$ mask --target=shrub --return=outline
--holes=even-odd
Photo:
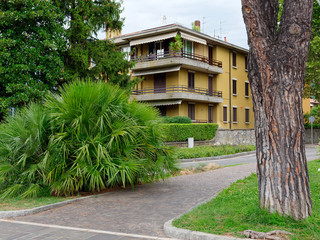
[[[163,117],[162,118],[163,122],[166,123],[192,123],[192,121],[189,117],[183,116],[175,116],[170,118],[169,116],[165,116]]]
[[[75,82],[60,89],[61,95],[52,94],[47,97],[43,108],[38,105],[32,105],[26,109],[14,119],[7,119],[7,122],[1,125],[0,142],[0,177],[3,181],[0,185],[0,190],[3,197],[20,195],[24,197],[37,196],[43,192],[58,195],[71,195],[81,191],[99,191],[108,187],[117,185],[124,186],[144,181],[153,181],[164,177],[174,166],[174,162],[161,142],[161,136],[157,126],[160,120],[155,109],[144,104],[136,102],[129,102],[129,97],[127,93],[117,87],[100,82]]]
[[[195,141],[196,140],[209,140],[213,139],[215,135],[218,128],[217,124],[208,123],[206,124],[162,124],[158,126],[158,127],[162,133],[165,141],[186,141],[188,138],[193,137]]]

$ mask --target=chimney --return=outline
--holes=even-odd
[[[227,41],[227,39],[225,35],[224,40],[226,43]]]
[[[115,30],[107,29],[106,34],[106,39],[109,39],[117,37],[122,35],[122,31],[120,30]]]
[[[200,21],[199,20],[195,20],[194,25],[194,26],[195,29],[193,29],[199,32],[200,32]]]

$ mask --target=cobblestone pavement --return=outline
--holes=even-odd
[[[171,178],[161,182],[136,186],[134,190],[126,189],[120,191],[103,194],[77,202],[55,209],[32,215],[23,217],[18,217],[10,220],[63,226],[79,228],[100,230],[120,233],[137,234],[146,236],[165,237],[163,230],[163,226],[165,222],[173,218],[186,212],[191,208],[211,198],[220,191],[229,186],[232,182],[245,177],[256,171],[256,163],[224,168],[204,173]],[[6,229],[6,223],[0,221],[0,233],[4,234],[3,229]],[[128,239],[117,236],[110,236],[111,239]],[[59,239],[51,236],[45,239]],[[12,226],[14,231],[20,228]],[[62,230],[55,231],[62,234]],[[8,237],[3,239],[17,239]],[[20,238],[23,239],[32,239],[30,238]]]
[[[161,238],[137,235],[118,233],[108,232],[96,230],[85,229],[81,229],[58,226],[51,226],[40,224],[34,223],[6,222],[6,220],[0,220],[0,240],[9,240],[13,239],[18,240],[75,240],[73,239],[80,240],[168,240],[168,238]]]
[[[185,176],[174,177],[158,183],[136,186],[134,190],[126,189],[101,195],[95,198],[91,198],[87,199],[55,209],[28,216],[15,218],[14,220],[47,224],[110,231],[114,232],[131,233],[152,236],[164,237],[163,228],[163,224],[167,221],[187,211],[194,206],[212,197],[218,192],[229,185],[236,180],[244,177],[255,171],[255,164],[249,164],[232,167],[224,168],[204,173]]]

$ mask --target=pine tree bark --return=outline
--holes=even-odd
[[[242,10],[248,36],[249,49],[248,66],[248,77],[251,87],[255,120],[255,125],[257,164],[257,170],[259,189],[260,208],[266,208],[270,212],[276,212],[290,216],[297,220],[305,218],[311,215],[312,202],[310,196],[309,178],[305,153],[304,136],[304,123],[302,105],[302,101],[306,63],[311,35],[311,25],[313,9],[313,0],[285,0],[280,25],[278,25],[279,0],[242,0]]]

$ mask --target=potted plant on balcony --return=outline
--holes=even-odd
[[[180,56],[182,51],[183,45],[182,39],[180,34],[178,33],[177,33],[174,39],[174,41],[170,42],[169,48],[171,53],[173,53],[174,56]]]

